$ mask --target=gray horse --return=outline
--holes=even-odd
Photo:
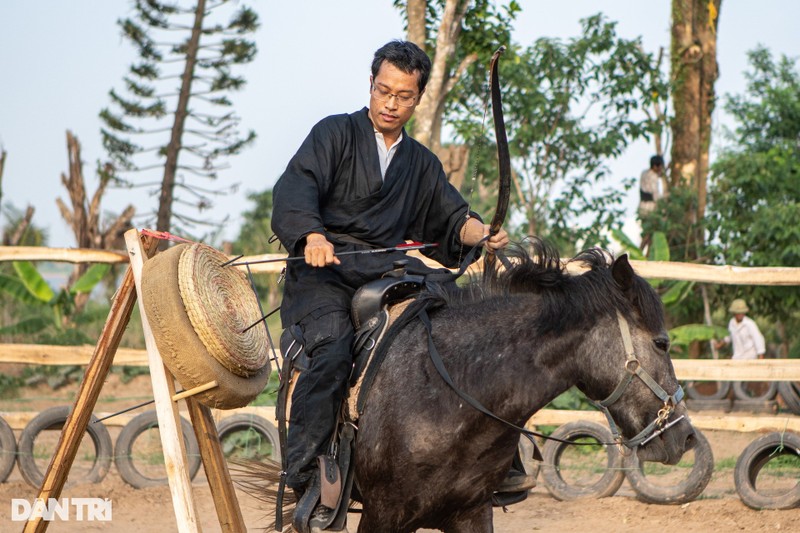
[[[682,395],[668,352],[669,345],[660,298],[646,281],[635,274],[625,255],[615,261],[598,249],[586,251],[572,260],[589,268],[583,275],[568,275],[555,251],[540,241],[533,242],[533,258],[517,249],[512,270],[486,275],[482,281],[439,298],[443,304],[429,311],[433,343],[455,385],[498,417],[521,426],[538,410],[574,384],[590,398],[606,405],[612,426],[620,429],[620,439],[636,450],[640,460],[675,464],[693,444],[693,429],[686,418]],[[396,336],[383,361],[359,421],[355,460],[356,488],[364,507],[357,531],[365,533],[414,531],[420,528],[432,528],[452,533],[492,532],[492,493],[507,473],[519,441],[518,432],[471,407],[444,382],[429,357],[429,338],[421,321],[412,320]]]

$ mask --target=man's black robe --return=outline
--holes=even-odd
[[[439,247],[423,252],[448,267],[454,267],[465,254],[458,236],[468,211],[468,205],[458,191],[448,182],[440,162],[433,153],[405,133],[382,181],[374,129],[366,107],[358,112],[327,117],[314,127],[274,187],[272,228],[291,256],[302,256],[306,237],[310,232],[324,233],[334,245],[337,254],[348,251],[395,246],[409,240],[427,243],[439,243]],[[281,314],[284,327],[294,324],[310,313],[322,313],[335,309],[349,310],[352,296],[361,285],[391,270],[393,261],[409,258],[409,268],[415,271],[431,271],[422,262],[401,252],[360,254],[340,257],[341,264],[320,268],[311,267],[300,261],[287,263],[287,274]]]

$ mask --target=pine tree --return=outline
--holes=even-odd
[[[156,229],[164,231],[175,230],[191,233],[196,226],[214,223],[178,210],[177,206],[187,206],[199,212],[212,207],[212,198],[234,188],[215,188],[203,183],[214,181],[224,166],[223,157],[236,154],[255,139],[253,130],[242,136],[239,132],[240,118],[232,110],[228,94],[243,87],[246,81],[233,73],[234,66],[251,62],[256,55],[256,44],[247,37],[259,27],[256,12],[244,6],[234,11],[227,0],[196,0],[189,5],[182,1],[135,0],[133,16],[118,21],[124,38],[134,45],[140,58],[123,78],[125,90],[110,90],[111,106],[101,111],[103,143],[113,166],[116,186],[146,187],[159,196],[158,210],[149,214],[155,215]],[[164,172],[159,183],[154,177],[154,173]],[[228,23],[217,22],[229,16]]]

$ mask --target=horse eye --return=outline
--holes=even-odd
[[[656,337],[653,341],[657,349],[658,349],[664,352],[667,352],[670,346],[670,342],[668,337]]]

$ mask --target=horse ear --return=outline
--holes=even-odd
[[[613,278],[620,288],[624,291],[629,290],[633,285],[634,271],[628,259],[628,254],[624,254],[615,260],[611,268]]]

